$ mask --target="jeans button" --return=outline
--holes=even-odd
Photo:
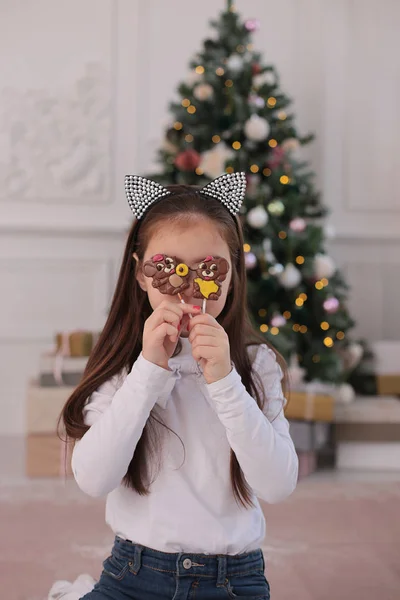
[[[188,570],[189,569],[192,567],[192,562],[191,560],[187,558],[188,559],[184,559],[183,563],[183,567]]]

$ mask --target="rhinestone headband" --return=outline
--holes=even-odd
[[[246,188],[246,178],[244,172],[235,172],[237,173],[225,174],[217,178],[198,191],[200,194],[216,199],[226,206],[226,207],[232,215],[236,215],[239,211],[245,196]],[[143,216],[150,206],[162,198],[172,194],[165,187],[158,183],[143,177],[134,175],[125,175],[125,189],[128,202],[131,209],[136,218],[140,220]]]

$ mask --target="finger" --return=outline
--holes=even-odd
[[[222,326],[216,321],[216,319],[207,313],[203,314],[199,314],[192,317],[190,327],[192,328],[197,324],[209,325],[210,326],[217,329],[221,329],[223,330]]]
[[[192,348],[201,346],[208,347],[216,348],[220,348],[221,344],[219,342],[218,338],[217,338],[213,336],[202,335],[198,335],[192,343]]]
[[[164,300],[155,310],[157,311],[166,308],[175,312],[180,315],[185,314],[193,313],[194,314],[201,314],[201,307],[197,305],[183,303],[181,302],[172,302],[168,300]]]
[[[201,335],[205,335],[217,338],[221,335],[221,332],[216,328],[209,325],[197,324],[195,326],[191,326],[190,328],[189,341],[193,341],[195,337]]]
[[[215,348],[208,346],[200,345],[198,346],[192,347],[192,355],[197,362],[201,360],[202,359],[209,360],[215,357]]]
[[[153,312],[152,326],[152,330],[153,330],[164,322],[167,322],[176,326],[177,327],[181,322],[183,315],[182,311],[180,314],[175,311],[171,310],[165,308],[165,309]]]
[[[177,327],[168,323],[164,322],[155,329],[153,333],[154,333],[156,341],[160,342],[160,343],[164,342],[165,338],[169,337],[172,342],[177,341],[179,334]]]

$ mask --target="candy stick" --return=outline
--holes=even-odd
[[[180,293],[176,294],[178,295],[178,299],[179,298],[181,303],[186,304]],[[190,312],[188,317],[193,318],[193,316]]]

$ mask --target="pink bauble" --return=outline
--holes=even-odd
[[[260,24],[259,20],[255,19],[249,19],[247,20],[246,20],[244,25],[245,25],[246,30],[250,32],[254,32],[260,29]]]
[[[286,325],[286,319],[282,316],[284,315],[277,314],[279,315],[276,315],[271,319],[270,324],[272,327],[276,327],[278,328],[282,327]]]
[[[336,313],[338,311],[340,304],[339,300],[335,297],[331,297],[324,301],[323,306],[323,307],[327,313],[332,314]]]
[[[245,255],[245,263],[246,269],[252,269],[256,266],[257,262],[257,259],[254,253],[250,252],[246,252]]]
[[[291,230],[297,233],[303,232],[305,229],[307,225],[306,221],[302,218],[300,217],[296,217],[298,218],[294,218],[290,223],[289,226]]]

